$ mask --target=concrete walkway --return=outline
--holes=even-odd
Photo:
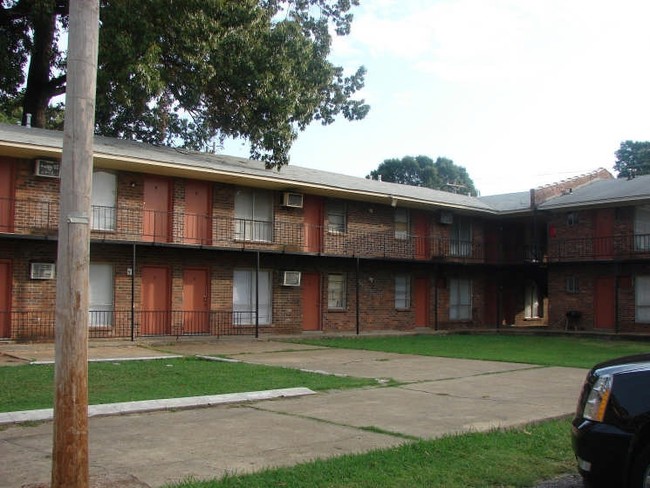
[[[117,347],[116,357],[132,357],[188,355],[223,356],[252,363],[289,367],[325,373],[375,378],[379,385],[388,378],[401,382],[399,386],[335,391],[291,398],[260,400],[202,408],[95,417],[90,419],[90,447],[91,473],[96,486],[123,486],[156,487],[192,476],[200,479],[253,471],[270,466],[290,465],[309,460],[396,446],[408,441],[410,437],[433,438],[448,434],[517,425],[573,413],[585,371],[581,369],[533,366],[521,364],[436,358],[374,352],[331,349],[262,340],[229,340],[217,342],[164,344],[151,347],[110,345],[90,346],[90,358],[106,357],[108,347]],[[30,427],[11,425],[0,432],[0,488],[48,483],[51,466],[52,423],[46,422]],[[47,360],[47,346],[24,347],[21,352],[11,345],[2,345],[0,353],[19,361]],[[114,485],[100,484],[108,478],[124,481]]]

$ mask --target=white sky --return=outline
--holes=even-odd
[[[342,118],[330,126],[312,125],[299,136],[290,153],[292,164],[363,177],[386,159],[420,155],[447,157],[465,167],[482,195],[521,191],[603,167],[611,171],[615,160],[614,153],[625,139],[650,141],[650,0],[361,0],[362,5],[355,9],[351,35],[335,39],[331,60],[353,72],[360,64],[368,68],[363,96],[372,108],[365,120],[351,123]],[[232,141],[225,148],[224,153],[248,156],[247,147]]]

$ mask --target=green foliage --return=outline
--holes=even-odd
[[[252,488],[285,487],[373,488],[378,487],[436,487],[457,488],[480,487],[519,487],[534,486],[536,482],[562,474],[575,471],[575,461],[571,450],[569,421],[562,419],[511,429],[444,437],[440,439],[412,442],[397,448],[378,450],[363,454],[342,456],[337,458],[310,462],[291,467],[271,469],[248,475],[228,475],[221,479],[203,482],[191,480],[174,485],[178,488],[216,488],[243,487]]]
[[[417,157],[405,156],[401,160],[396,158],[384,160],[377,169],[370,172],[365,178],[416,186],[426,187],[450,192],[477,196],[477,191],[465,168],[454,164],[452,160],[446,158],[438,157],[435,162],[429,157],[421,155]]]
[[[642,175],[650,174],[650,142],[641,142],[628,140],[621,143],[620,147],[615,154],[617,158],[613,169],[618,172],[618,178],[631,178]]]
[[[369,106],[353,97],[364,85],[365,68],[361,67],[350,76],[327,60],[333,36],[349,34],[352,20],[351,9],[359,0],[189,0],[182,2],[167,0],[148,0],[140,2],[101,0],[96,113],[96,132],[103,135],[204,150],[229,137],[245,138],[251,143],[251,156],[278,168],[288,163],[288,152],[299,131],[316,119],[327,126],[340,115],[349,120],[363,119],[369,110]],[[10,56],[0,60],[0,110],[9,102],[18,99],[34,113],[33,126],[45,126],[51,123],[44,110],[52,97],[65,91],[65,54],[58,49],[57,38],[67,30],[67,0],[2,0],[0,12],[0,44]],[[25,75],[27,63],[43,50],[48,54],[41,59],[41,70],[32,76],[32,60],[28,79]]]

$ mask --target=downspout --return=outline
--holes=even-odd
[[[134,241],[132,248],[132,257],[131,280],[131,337],[132,343],[135,339],[135,285],[136,263],[136,244]]]
[[[260,260],[260,253],[258,250],[256,253],[256,261],[255,292],[255,338],[259,338],[259,282]]]
[[[356,335],[360,335],[360,305],[359,300],[360,294],[359,290],[360,282],[360,260],[358,256],[356,259],[356,319]]]

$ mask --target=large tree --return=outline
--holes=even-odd
[[[613,168],[618,172],[618,178],[632,178],[639,175],[650,174],[650,142],[640,142],[628,140],[621,143],[620,147],[615,154],[617,159]]]
[[[417,157],[405,156],[401,160],[396,158],[384,160],[377,169],[370,172],[365,178],[398,183],[415,186],[419,186],[451,192],[477,196],[477,191],[472,180],[464,167],[455,165],[452,160],[446,158],[438,157],[435,162],[430,158],[422,155]]]
[[[288,152],[298,133],[314,120],[330,125],[339,114],[350,120],[364,118],[370,107],[353,96],[363,87],[365,70],[362,66],[349,76],[328,60],[333,35],[349,34],[352,20],[351,7],[359,4],[357,0],[101,0],[101,20],[96,115],[96,132],[102,135],[205,150],[228,137],[245,138],[251,143],[251,157],[266,161],[267,165],[279,167],[288,163]],[[41,127],[52,126],[60,110],[52,106],[52,100],[66,91],[64,36],[67,32],[68,0],[0,0],[0,111],[9,117],[22,105],[23,119],[30,113],[32,126]]]

